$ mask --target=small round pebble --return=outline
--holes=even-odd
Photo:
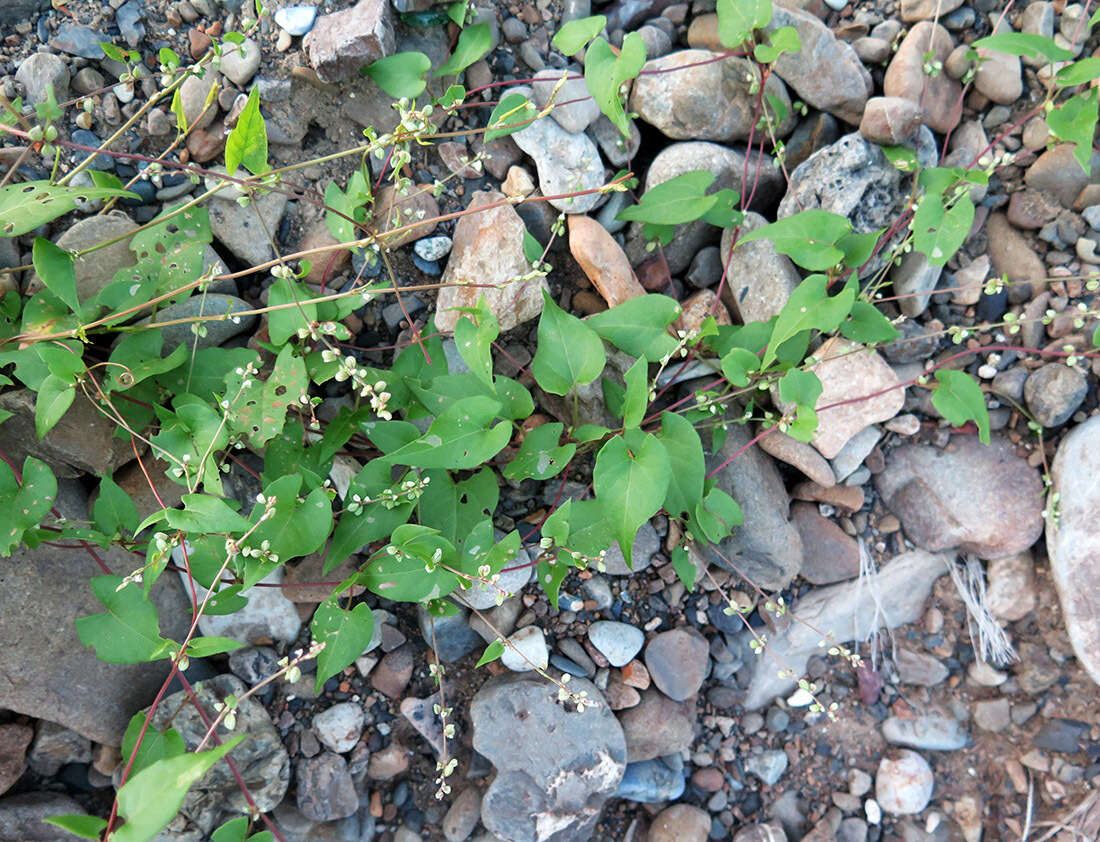
[[[336,704],[313,716],[313,728],[322,744],[335,753],[340,754],[350,751],[358,742],[362,733],[364,722],[364,713],[360,705],[350,702]]]
[[[537,626],[527,626],[510,636],[508,640],[512,645],[506,646],[501,656],[501,661],[505,667],[514,672],[525,672],[536,668],[544,669],[548,666],[549,653],[543,633]]]
[[[927,806],[932,796],[934,781],[931,768],[925,759],[915,751],[903,749],[891,752],[880,761],[876,777],[875,788],[876,800],[883,811],[890,815],[911,815],[919,813]]]
[[[302,36],[311,31],[317,15],[317,7],[310,5],[297,5],[282,8],[277,10],[274,15],[275,23],[283,30],[292,36]]]
[[[612,666],[621,667],[629,663],[641,649],[645,641],[643,630],[625,623],[612,621],[597,621],[588,628],[589,639],[599,652],[604,655]]]
[[[1067,421],[1082,403],[1087,393],[1087,381],[1085,375],[1078,370],[1062,363],[1048,363],[1035,371],[1029,376],[1024,385],[1024,394],[1026,402],[1039,424],[1047,428],[1059,426]]]
[[[648,842],[705,842],[711,830],[711,820],[706,811],[688,804],[675,804],[665,809],[655,817],[649,831]]]
[[[674,629],[654,636],[646,648],[644,660],[654,682],[659,690],[674,701],[683,701],[697,693],[706,676],[709,662],[709,648],[702,636],[684,629]]]
[[[435,262],[441,260],[450,253],[452,246],[452,241],[450,237],[441,235],[419,239],[413,244],[414,252],[425,261]]]

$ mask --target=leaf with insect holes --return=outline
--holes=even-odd
[[[983,391],[976,381],[970,375],[963,371],[948,369],[940,369],[934,374],[938,383],[932,395],[932,405],[951,425],[960,426],[969,421],[974,421],[979,431],[979,439],[986,444],[990,444],[990,421]]]
[[[270,169],[267,158],[268,152],[268,140],[266,126],[260,110],[260,101],[259,88],[253,87],[248,96],[247,101],[239,116],[236,124],[226,139],[225,150],[226,171],[232,176],[241,164],[253,175],[261,175]]]
[[[49,511],[57,494],[57,482],[52,471],[43,461],[27,456],[22,466],[21,481],[17,480],[15,472],[6,462],[0,462],[0,556],[9,556],[14,548],[22,541],[25,530],[35,527]]]
[[[35,237],[32,250],[32,254],[35,270],[45,286],[75,312],[79,312],[80,306],[77,292],[72,255],[43,237]]]
[[[141,198],[130,191],[108,188],[53,185],[44,180],[5,185],[0,188],[0,236],[7,237],[20,236],[73,210],[78,200],[106,199],[116,197],[136,199]]]
[[[619,545],[628,566],[632,565],[632,545],[638,529],[662,507],[669,484],[671,465],[668,453],[659,439],[636,428],[606,442],[597,454],[593,475],[593,484],[598,502]]]
[[[568,21],[563,24],[551,40],[552,45],[562,54],[570,57],[576,54],[602,32],[607,22],[605,15],[596,15]]]
[[[540,425],[527,433],[514,459],[502,471],[505,478],[518,481],[529,478],[540,480],[550,479],[560,473],[568,464],[575,454],[576,445],[572,443],[558,445],[564,426],[560,421]]]
[[[266,381],[259,380],[255,376],[231,372],[226,379],[228,395],[238,395],[232,403],[233,411],[229,425],[232,432],[244,434],[257,449],[281,432],[286,419],[288,408],[292,406],[302,407],[299,401],[300,396],[307,394],[309,384],[304,360],[295,354],[295,346],[288,344],[283,346]],[[246,388],[243,384],[246,379],[249,384]]]
[[[486,55],[493,46],[492,33],[489,23],[479,23],[467,27],[462,30],[450,58],[433,73],[434,77],[456,75]]]
[[[241,734],[208,751],[184,754],[159,760],[132,777],[120,788],[117,795],[118,812],[126,822],[111,835],[112,842],[147,842],[159,834],[178,812],[190,787],[199,781],[213,765],[235,748],[245,737]]]
[[[379,59],[361,69],[362,74],[371,78],[383,92],[396,99],[403,98],[416,99],[426,88],[426,74],[431,68],[431,60],[424,53],[413,51],[406,51]]]
[[[325,647],[317,657],[317,669],[315,683],[315,692],[320,693],[325,682],[351,664],[362,655],[371,642],[374,631],[374,617],[370,608],[364,603],[359,603],[350,610],[343,610],[335,599],[329,599],[318,606],[310,625],[311,639],[316,643],[324,643]]]
[[[526,97],[518,93],[512,93],[502,98],[490,114],[484,138],[485,143],[501,137],[507,136],[523,129],[528,123],[536,118],[538,114],[537,110]],[[542,250],[540,246],[539,251],[540,256]],[[528,261],[532,259],[528,254]]]
[[[558,307],[548,293],[543,291],[544,307],[539,321],[537,349],[530,367],[531,372],[539,386],[547,392],[558,395],[566,395],[573,386],[590,384],[602,371],[606,362],[606,353],[599,335],[585,323]]]
[[[718,37],[723,46],[730,48],[736,48],[752,35],[753,30],[763,28],[771,21],[773,10],[771,0],[718,0],[716,9],[718,20]]]
[[[93,515],[96,525],[106,534],[113,535],[124,529],[132,534],[141,518],[139,511],[129,494],[122,490],[109,474],[103,474],[100,479],[99,490],[93,509]]]
[[[950,207],[946,206],[941,195],[927,194],[921,200],[911,222],[914,249],[925,255],[932,266],[943,266],[958,250],[969,235],[975,215],[975,207],[968,193],[963,192]]]
[[[75,620],[79,640],[87,647],[94,647],[98,660],[116,664],[130,664],[152,661],[167,657],[175,643],[160,636],[157,608],[137,585],[128,585],[119,590],[124,578],[114,575],[94,577],[90,582],[94,595],[107,611]]]

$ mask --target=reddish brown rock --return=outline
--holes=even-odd
[[[644,295],[645,290],[638,281],[625,253],[608,231],[598,222],[585,215],[570,215],[568,219],[569,241],[570,252],[586,275],[611,308],[630,299]]]
[[[718,325],[730,325],[731,321],[725,305],[721,303],[713,289],[702,289],[694,293],[681,303],[682,314],[672,325],[678,330],[682,330],[689,334],[699,332],[706,317],[713,315]]]
[[[859,575],[860,567],[859,547],[855,539],[848,535],[833,521],[821,515],[816,504],[796,501],[791,508],[791,521],[799,531],[804,545],[807,549],[800,575],[814,584],[825,585],[854,578]]]
[[[320,16],[303,40],[303,47],[308,51],[310,62],[321,80],[328,83],[338,82],[356,75],[362,67],[393,53],[395,45],[389,4],[378,0],[361,0],[350,8]]]
[[[25,768],[25,760],[27,749],[34,736],[34,729],[28,726],[15,723],[0,725],[0,796],[12,787],[21,776]]]
[[[865,501],[865,495],[861,487],[838,485],[830,487],[825,487],[813,482],[804,482],[795,486],[791,493],[792,498],[803,500],[826,503],[850,513],[861,509]]]
[[[793,438],[776,429],[761,438],[758,443],[762,450],[777,459],[795,467],[810,479],[825,487],[836,485],[835,473],[828,461],[811,445]]]
[[[872,97],[867,103],[860,125],[860,131],[867,140],[884,145],[896,145],[910,139],[919,128],[922,121],[922,113],[920,105],[904,97]]]
[[[915,24],[903,40],[888,67],[883,80],[883,89],[886,96],[905,98],[917,104],[921,109],[924,123],[937,132],[948,132],[955,128],[961,116],[961,85],[942,70],[934,76],[927,74],[924,69],[926,53],[932,52],[932,61],[945,62],[954,47],[952,37],[942,25],[929,21],[922,21]]]

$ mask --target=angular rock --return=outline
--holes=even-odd
[[[722,290],[722,299],[732,315],[743,324],[758,321],[766,322],[780,311],[801,280],[801,276],[790,259],[777,251],[773,242],[765,239],[739,243],[733,248],[733,229],[723,229],[720,252],[725,261],[726,283]],[[767,224],[767,220],[759,214],[749,211],[742,222],[741,233],[745,234]]]
[[[362,734],[365,719],[363,708],[358,703],[344,702],[333,705],[317,714],[312,719],[313,729],[321,743],[336,754],[342,754],[354,748]]]
[[[879,145],[869,142],[857,132],[844,136],[830,145],[816,151],[791,173],[790,186],[777,211],[778,218],[787,217],[803,209],[821,209],[848,217],[856,233],[866,233],[889,227],[903,207],[905,190],[899,171],[889,161]],[[877,271],[881,264],[870,260],[863,276]]]
[[[256,315],[237,316],[233,314],[253,309],[248,303],[235,296],[209,292],[204,295],[196,295],[158,310],[155,323],[143,319],[142,324],[152,324],[199,317],[224,316],[224,319],[212,319],[200,322],[205,332],[198,336],[191,331],[192,323],[169,324],[161,329],[163,337],[162,353],[168,354],[181,344],[198,349],[220,346],[229,339],[252,329],[258,320]]]
[[[470,786],[460,792],[454,799],[443,820],[442,826],[445,839],[449,842],[462,842],[470,836],[480,819],[481,794],[476,786]]]
[[[913,684],[923,686],[935,686],[946,680],[949,675],[949,670],[940,660],[931,655],[902,648],[897,649],[896,664],[900,681],[905,684]]]
[[[329,752],[323,752],[314,757],[301,759],[296,768],[298,808],[304,816],[314,821],[331,821],[351,816],[358,810],[359,800],[344,757]]]
[[[474,748],[496,766],[497,775],[483,797],[480,818],[489,831],[514,842],[579,842],[589,838],[604,801],[615,793],[624,773],[627,752],[622,730],[604,703],[600,702],[599,691],[585,679],[574,679],[569,686],[574,692],[585,691],[600,704],[579,714],[558,702],[558,688],[539,677],[518,673],[514,677],[489,679],[481,688],[470,704]]]
[[[1051,195],[1062,205],[1068,208],[1072,207],[1079,194],[1090,181],[1090,173],[1086,172],[1077,162],[1075,156],[1075,145],[1071,143],[1062,143],[1054,146],[1040,155],[1030,166],[1025,174],[1025,181],[1029,187]],[[1095,171],[1095,161],[1091,169]]]
[[[340,82],[357,74],[362,67],[393,53],[395,48],[394,34],[389,4],[381,0],[361,0],[350,8],[320,16],[303,40],[303,46],[309,54],[310,63],[322,81],[330,83]]]
[[[33,746],[28,757],[28,765],[39,774],[45,777],[50,777],[57,774],[61,767],[69,763],[90,763],[92,759],[91,745],[89,739],[68,728],[43,719],[39,725]]]
[[[601,114],[599,118],[589,127],[588,132],[595,140],[607,161],[614,167],[624,167],[636,156],[641,144],[641,135],[636,122],[632,120],[630,124],[630,137],[624,137],[620,131],[606,116]]]
[[[563,197],[549,199],[548,203],[558,210],[568,213],[588,213],[600,202],[600,193],[590,192],[574,196],[564,195],[584,191],[594,191],[604,183],[604,168],[595,142],[585,133],[570,133],[551,117],[542,117],[510,136],[519,147],[535,161],[541,193],[546,196]],[[501,97],[518,92],[530,98],[531,89],[520,86],[507,89]]]
[[[521,547],[515,556],[505,566],[494,586],[489,586],[484,583],[473,583],[468,589],[459,591],[456,595],[470,607],[484,611],[495,607],[501,591],[507,594],[516,594],[529,582],[535,568],[530,564],[532,560],[526,549]]]
[[[477,632],[472,629],[469,623],[469,612],[464,608],[458,612],[445,617],[434,617],[422,605],[418,612],[420,630],[426,643],[438,653],[440,659],[445,663],[450,663],[458,660],[483,645],[482,639]],[[502,628],[498,622],[493,623],[505,633],[511,630]]]
[[[625,739],[627,759],[630,764],[678,753],[690,747],[694,739],[696,708],[695,699],[678,702],[671,700],[655,688],[649,688],[641,693],[641,703],[620,713],[618,717]]]
[[[748,138],[753,127],[757,97],[751,90],[760,84],[759,72],[749,60],[737,57],[720,58],[719,54],[704,50],[687,49],[648,61],[633,85],[630,103],[641,119],[657,128],[668,137],[677,140],[699,140],[734,141]],[[782,137],[789,133],[794,124],[789,96],[783,83],[776,76],[768,76],[764,94],[783,103],[785,119],[776,126],[776,135]],[[777,122],[775,111],[770,109],[770,119],[774,126]]]
[[[235,200],[217,196],[210,199],[207,205],[212,233],[220,243],[242,261],[253,267],[271,260],[274,256],[270,240],[277,240],[279,225],[287,204],[287,196],[279,192],[272,192],[255,198],[245,207],[241,207]]]
[[[1100,684],[1100,568],[1095,561],[1100,550],[1100,532],[1095,515],[1100,499],[1096,479],[1100,474],[1100,418],[1093,417],[1070,432],[1059,445],[1052,467],[1053,491],[1059,495],[1059,517],[1047,520],[1046,539],[1052,574],[1059,596],[1067,632],[1077,657],[1094,682]]]
[[[21,470],[25,457],[32,456],[46,462],[58,478],[74,477],[82,473],[101,474],[111,472],[133,455],[131,444],[113,436],[118,426],[101,413],[90,400],[79,390],[73,403],[55,426],[41,440],[37,435],[34,422],[36,394],[28,390],[16,390],[0,394],[0,409],[13,413],[0,428],[0,446]]]
[[[1038,471],[1016,455],[1011,444],[998,436],[986,447],[975,436],[953,435],[947,448],[941,449],[926,445],[904,445],[889,453],[885,470],[875,477],[875,486],[887,506],[901,521],[907,536],[922,548],[933,551],[956,548],[983,558],[1002,558],[1028,549],[1042,533],[1043,486]]]
[[[199,628],[203,635],[225,637],[247,644],[266,643],[272,640],[293,643],[301,627],[301,620],[292,602],[285,597],[279,587],[261,587],[253,587],[241,594],[248,600],[247,606],[232,614],[218,615],[204,613],[199,620]],[[284,574],[283,568],[279,567],[259,581],[259,585],[278,585],[282,583]],[[173,560],[182,567],[185,563],[180,546],[172,550]],[[196,582],[195,589],[200,603],[205,597],[208,591]],[[181,570],[180,575],[185,589],[190,592],[187,573]]]
[[[0,795],[6,792],[17,782],[24,772],[26,752],[34,736],[34,729],[29,726],[15,723],[8,723],[0,726]]]
[[[798,33],[801,45],[801,51],[784,53],[774,63],[775,72],[807,103],[854,125],[859,123],[867,100],[872,91],[872,78],[851,45],[837,38],[829,28],[816,16],[799,8],[793,3],[775,4],[773,16],[766,28],[769,33],[786,26],[793,26]]]
[[[820,361],[810,369],[822,382],[823,390],[815,406],[819,416],[819,425],[811,444],[824,456],[831,459],[837,456],[852,437],[871,425],[894,417],[904,405],[904,388],[897,388],[900,382],[894,371],[877,352],[839,336],[826,341],[815,354]]]
[[[592,644],[608,661],[613,667],[622,667],[629,663],[641,649],[645,641],[644,633],[638,628],[622,622],[601,620],[591,624],[588,629],[588,637]]]
[[[955,285],[957,289],[952,294],[952,301],[963,306],[971,306],[978,303],[990,272],[991,264],[989,256],[983,254],[955,273]]]
[[[572,66],[563,70],[548,68],[540,71],[533,76],[535,80],[531,85],[535,102],[540,110],[547,106],[564,72],[569,78],[561,86],[554,97],[554,105],[551,115],[567,133],[584,132],[601,114],[600,108],[589,92],[581,70]]]
[[[909,719],[890,717],[882,724],[882,732],[885,739],[892,744],[921,749],[941,751],[951,751],[963,748],[968,744],[968,737],[965,729],[959,721],[951,717],[936,715],[922,715]]]
[[[616,540],[607,549],[603,562],[605,575],[616,576],[629,576],[646,569],[650,566],[653,557],[660,549],[661,541],[650,521],[640,527],[631,548],[632,566],[628,567],[623,553]],[[593,569],[598,569],[595,561],[589,566]]]
[[[217,735],[224,740],[231,735],[245,735],[246,739],[230,754],[234,765],[250,792],[258,809],[265,812],[274,809],[282,800],[288,788],[290,775],[290,759],[264,706],[252,697],[241,700],[237,709],[236,726],[231,732],[222,725]],[[205,834],[229,818],[248,812],[249,807],[225,758],[216,763],[188,792],[178,813],[166,830],[180,834],[197,832]],[[194,752],[207,733],[207,726],[185,689],[164,698],[150,719],[150,726],[162,731],[170,725],[179,732],[188,751]],[[194,685],[195,696],[210,722],[219,715],[214,705],[232,694],[240,700],[248,688],[233,675],[220,675]]]
[[[511,646],[506,646],[501,656],[501,663],[506,667],[514,672],[525,672],[537,669],[545,670],[548,664],[549,652],[542,630],[536,624],[522,628],[507,639]]]
[[[57,102],[64,102],[69,96],[69,86],[70,74],[67,66],[61,57],[52,53],[36,52],[21,61],[15,75],[16,80],[24,86],[27,104],[36,105],[46,102],[48,95],[48,87],[52,86]]]
[[[709,647],[705,639],[688,626],[657,634],[647,645],[644,657],[646,666],[655,685],[667,696],[675,701],[685,701],[697,693],[705,678],[709,667]]]
[[[1035,564],[1030,552],[1025,551],[1017,554],[989,562],[987,569],[987,597],[989,610],[995,618],[1009,622],[1017,621],[1024,618],[1035,608],[1037,600],[1035,582]]]
[[[848,580],[859,575],[860,566],[859,547],[856,541],[831,520],[822,516],[816,505],[798,501],[791,506],[791,521],[798,530],[804,547],[813,549],[805,555],[800,575],[814,584],[825,585]]]
[[[940,19],[962,5],[963,0],[901,0],[901,18],[904,23],[911,23],[924,20]]]
[[[880,627],[892,628],[917,619],[936,579],[947,570],[942,556],[917,550],[896,557],[883,565],[877,573],[855,581],[812,590],[790,609],[803,622],[789,621],[778,634],[769,637],[768,650],[798,676],[803,676],[810,656],[820,651],[821,633],[828,633],[836,643],[866,639],[870,633]],[[797,687],[797,679],[779,678],[773,662],[759,661],[754,671],[744,704],[746,710],[759,710],[778,696]]]
[[[685,787],[685,782],[682,772],[658,759],[628,763],[623,778],[614,796],[641,803],[654,803],[674,801],[682,797]]]
[[[201,73],[188,76],[180,86],[179,91],[181,104],[188,127],[194,130],[206,128],[214,119],[218,112],[216,93],[211,101],[211,91],[218,87],[218,74],[211,69],[205,69]]]
[[[69,842],[80,838],[45,822],[46,818],[65,815],[85,815],[86,811],[73,799],[60,793],[46,792],[32,792],[12,796],[0,800],[0,839],[16,842]]]
[[[632,298],[647,294],[638,281],[625,253],[608,231],[597,221],[581,214],[573,214],[568,216],[569,244],[570,252],[610,308]]]
[[[524,223],[512,206],[507,204],[485,210],[480,209],[503,200],[503,195],[494,191],[479,191],[474,193],[467,209],[474,211],[460,218],[454,229],[453,246],[438,295],[435,323],[438,330],[450,334],[462,313],[452,308],[475,307],[480,297],[484,296],[491,312],[497,317],[502,331],[507,331],[538,316],[543,308],[543,293],[547,288],[545,280],[541,278],[518,281],[531,270],[523,250]]]
[[[783,483],[773,462],[756,448],[749,448],[735,457],[751,440],[748,430],[742,424],[730,423],[725,441],[718,453],[710,453],[709,441],[705,441],[708,473],[730,460],[716,475],[717,486],[739,502],[745,521],[716,547],[708,543],[705,555],[714,563],[728,569],[732,563],[738,572],[760,587],[769,590],[784,588],[798,573],[803,561],[803,547],[797,531],[788,519],[789,501]]]
[[[913,251],[903,257],[901,263],[891,271],[891,281],[895,293],[899,298],[898,305],[903,314],[911,318],[919,316],[926,310],[932,294],[942,274],[942,267],[931,263],[925,253]]]
[[[835,485],[837,479],[828,461],[815,449],[809,444],[795,439],[774,428],[758,441],[760,448],[773,457],[795,467],[810,479],[825,487]]]
[[[130,716],[150,702],[169,673],[166,661],[127,665],[108,664],[97,659],[94,651],[80,643],[73,619],[104,612],[88,585],[89,578],[103,573],[86,551],[42,545],[34,550],[18,549],[4,561],[0,597],[0,701],[0,707],[56,722],[102,744],[119,746]],[[163,635],[181,641],[190,625],[188,603],[174,576],[162,576],[152,588],[152,600],[158,611]],[[134,555],[117,548],[96,551],[112,571],[128,573],[135,567]]]
[[[715,174],[715,180],[707,192],[729,189],[744,190],[742,182],[746,174],[746,152],[703,140],[669,144],[653,160],[646,174],[645,189],[649,190],[675,177],[694,170],[702,170]],[[697,252],[718,237],[716,228],[701,220],[678,225],[671,243],[662,249],[670,272],[676,276],[686,269]],[[749,159],[747,167],[747,188],[742,195],[751,195],[750,208],[762,209],[770,206],[782,193],[784,181],[781,171],[771,158],[754,153]],[[632,223],[626,251],[636,267],[648,257],[640,223]]]
[[[915,24],[904,38],[889,65],[883,80],[883,91],[886,96],[906,98],[921,108],[923,123],[936,132],[945,133],[955,128],[961,116],[962,86],[943,71],[933,76],[924,72],[925,55],[931,51],[933,61],[945,62],[955,45],[948,31],[938,23],[925,20]]]

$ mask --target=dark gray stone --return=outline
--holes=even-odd
[[[297,765],[297,804],[303,815],[316,821],[328,821],[345,818],[355,814],[358,808],[358,799],[345,759],[330,752],[324,752],[315,757],[302,760]]]

